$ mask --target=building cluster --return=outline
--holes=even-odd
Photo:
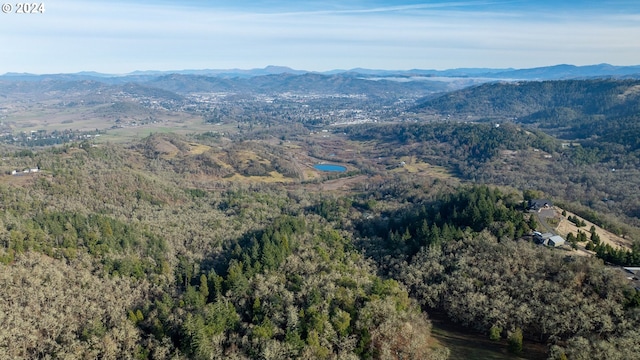
[[[558,235],[555,235],[551,233],[545,233],[535,232],[533,237],[536,244],[548,246],[553,247],[557,247],[561,246],[565,244],[565,239]]]
[[[69,130],[54,130],[50,132],[44,130],[40,130],[27,132],[21,132],[17,134],[7,133],[0,135],[0,143],[27,147],[40,146],[48,146],[62,144],[74,141],[82,141],[94,138],[105,132],[99,130],[91,131],[86,131],[67,129]]]
[[[15,176],[18,175],[22,175],[32,173],[37,173],[41,170],[37,167],[33,168],[28,168],[21,171],[17,170],[12,170],[10,174]]]

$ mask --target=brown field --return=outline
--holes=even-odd
[[[198,155],[202,154],[211,149],[211,147],[210,146],[194,143],[190,143],[189,146],[190,146],[190,150],[189,153],[193,155]]]
[[[601,241],[611,246],[616,249],[624,248],[630,250],[632,246],[632,241],[628,239],[625,239],[610,232],[584,219],[586,226],[579,228],[565,218],[561,216],[562,209],[556,209],[557,214],[561,219],[555,230],[562,236],[566,238],[569,233],[577,234],[578,229],[588,234],[591,226],[595,226],[596,232],[600,237]],[[568,211],[567,212],[567,216],[576,216],[576,215]]]
[[[42,173],[29,173],[31,174],[11,175],[6,175],[4,174],[0,175],[0,184],[8,184],[16,186],[27,186],[33,183],[37,177],[42,176]]]
[[[430,164],[419,160],[412,156],[399,157],[395,162],[399,166],[394,169],[390,170],[391,173],[406,173],[426,175],[431,176],[437,178],[448,179],[452,177],[451,173],[443,167],[435,165]],[[404,165],[399,165],[404,163]]]

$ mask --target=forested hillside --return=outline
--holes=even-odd
[[[523,241],[522,235],[531,231],[519,208],[517,196],[486,187],[475,187],[420,201],[410,208],[391,215],[388,221],[373,220],[362,223],[359,232],[364,238],[366,253],[378,260],[379,266],[388,276],[402,281],[425,308],[445,312],[451,320],[496,338],[520,336],[546,342],[550,347],[550,358],[634,358],[637,351],[628,346],[636,346],[638,334],[628,321],[635,323],[640,320],[637,305],[640,295],[636,290],[631,289],[617,271],[589,258],[573,257]]]
[[[4,175],[0,191],[3,214],[0,224],[2,271],[2,323],[0,346],[7,358],[66,357],[141,358],[357,358],[389,358],[392,354],[415,358],[446,358],[447,349],[430,347],[430,322],[398,282],[376,276],[375,266],[354,247],[351,234],[309,211],[320,198],[300,191],[289,191],[281,186],[241,185],[226,181],[209,184],[218,190],[198,190],[172,170],[149,170],[154,162],[136,149],[108,145],[88,148],[69,147],[32,153],[27,157],[5,155],[15,165],[27,160],[39,164],[41,172],[23,176]]]
[[[598,143],[607,143],[599,147],[605,152],[607,147],[616,144],[631,152],[636,152],[640,147],[640,121],[638,117],[640,110],[640,83],[636,80],[599,80],[585,80],[514,82],[505,82],[485,84],[449,93],[421,103],[415,107],[413,111],[447,114],[459,119],[467,118],[504,121],[511,121],[535,126],[566,139],[593,139]]]
[[[548,345],[550,358],[581,358],[596,353],[602,358],[631,358],[636,350],[639,295],[617,270],[608,268],[597,258],[577,258],[534,245],[526,238],[534,225],[521,206],[522,194],[516,190],[461,186],[457,181],[380,173],[346,192],[319,192],[312,185],[230,181],[221,176],[206,178],[185,169],[206,167],[207,157],[180,155],[193,164],[182,168],[176,159],[153,153],[162,137],[153,136],[136,145],[82,144],[32,152],[4,152],[6,169],[38,163],[39,173],[3,176],[0,186],[0,248],[2,276],[0,347],[6,358],[71,357],[160,359],[263,358],[267,359],[302,358],[445,359],[450,350],[433,340],[428,313],[433,310],[479,334],[508,342],[512,352],[521,352],[522,343],[541,342]],[[489,162],[500,153],[474,160],[473,145],[463,150],[469,161]],[[447,136],[474,137],[464,129],[440,130]],[[536,136],[519,133],[522,141],[535,141]],[[224,140],[209,138],[212,156],[216,143]],[[427,133],[413,135],[430,141]]]

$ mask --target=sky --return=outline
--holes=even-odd
[[[493,68],[527,68],[560,64],[586,65],[604,63],[616,65],[640,65],[640,0],[543,0],[539,1],[499,0],[401,1],[367,0],[291,1],[280,0],[174,1],[113,0],[103,1],[51,0],[37,3],[44,5],[44,13],[18,14],[17,3],[0,0],[4,6],[0,15],[0,74],[10,72],[43,74],[94,71],[113,74],[122,74],[138,70],[159,70],[257,68],[273,65],[313,71],[360,68],[399,70],[488,67]]]

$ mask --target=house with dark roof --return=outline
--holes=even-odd
[[[546,233],[534,232],[534,234],[533,238],[535,243],[539,245],[546,245],[548,241],[554,234],[550,233]]]
[[[553,205],[551,201],[547,199],[532,199],[528,201],[528,209],[531,211],[538,211],[544,209],[548,209],[552,207]]]
[[[638,291],[640,291],[640,267],[624,267],[625,275],[630,282],[633,287]]]

